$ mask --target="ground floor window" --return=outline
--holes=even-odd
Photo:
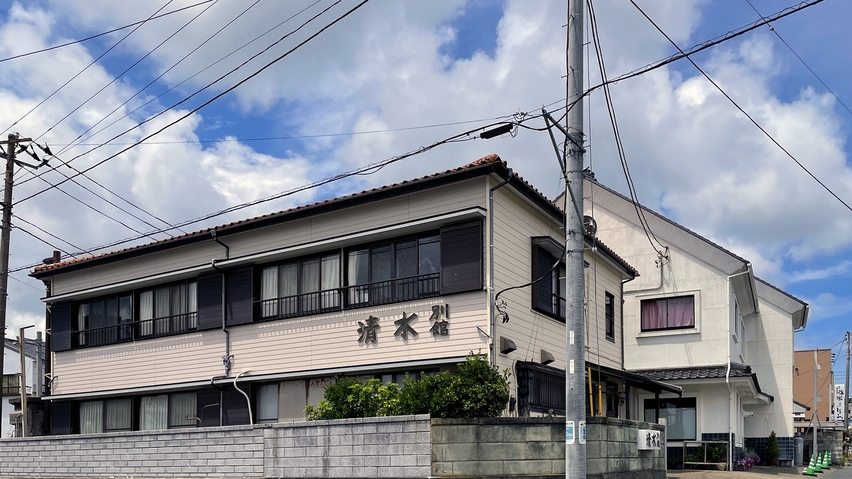
[[[257,402],[256,422],[261,423],[273,423],[278,421],[278,392],[279,386],[277,382],[272,384],[263,384],[258,386],[256,398]]]
[[[118,398],[104,401],[89,401],[80,403],[79,411],[80,423],[80,430],[81,434],[87,434],[126,430],[132,430],[132,402],[130,398]]]
[[[659,401],[659,418],[666,418],[666,435],[668,441],[696,440],[697,423],[696,406],[696,398],[661,398]],[[644,417],[646,422],[656,422],[655,413],[656,412],[654,399],[646,399],[644,402]]]

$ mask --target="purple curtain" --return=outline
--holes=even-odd
[[[668,306],[668,327],[685,327],[694,326],[694,314],[693,297],[689,296],[690,297],[684,297],[672,298],[667,300]]]
[[[694,326],[694,301],[692,296],[681,297],[642,301],[641,304],[641,312],[642,330],[655,330],[671,328],[681,328]]]
[[[661,301],[655,301],[641,301],[641,312],[642,330],[662,329],[666,327],[666,318],[665,303]]]

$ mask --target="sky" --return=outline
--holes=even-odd
[[[558,164],[546,132],[523,128],[490,140],[477,139],[482,127],[502,121],[521,121],[531,129],[545,126],[537,116],[544,105],[558,117],[565,105],[565,47],[566,1],[448,0],[425,2],[330,0],[150,0],[131,2],[104,0],[0,0],[0,128],[48,145],[54,155],[42,169],[21,168],[15,172],[8,309],[9,337],[24,325],[44,326],[43,285],[27,274],[56,248],[72,254],[111,244],[105,251],[179,234],[175,223],[190,231],[454,168],[494,152],[550,199],[562,191]],[[699,67],[766,132],[760,130],[686,59],[612,85],[611,92],[626,157],[640,202],[752,262],[756,275],[807,302],[811,308],[807,330],[796,334],[796,349],[840,347],[852,307],[852,208],[852,171],[849,159],[852,52],[848,25],[852,2],[827,0],[692,56]],[[634,0],[681,49],[702,43],[797,4],[764,0]],[[608,79],[676,54],[676,49],[629,1],[593,1]],[[586,163],[600,182],[623,193],[628,192],[600,88],[585,102]],[[376,170],[313,188],[303,187],[467,132],[471,134]],[[587,44],[586,86],[602,83],[592,44]],[[11,58],[137,23],[94,39],[39,53]],[[239,205],[233,212],[190,222]]]

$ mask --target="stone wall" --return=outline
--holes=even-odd
[[[431,437],[432,447],[432,477],[471,476],[534,476],[565,475],[565,418],[538,417],[531,418],[445,419],[432,419]],[[610,418],[590,417],[587,422],[587,477],[597,479],[639,478],[644,479],[665,479],[665,459],[663,450],[638,451],[636,443],[638,429],[664,430],[661,425]]]

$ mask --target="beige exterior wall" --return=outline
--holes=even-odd
[[[531,238],[539,236],[550,237],[562,244],[564,240],[562,227],[521,199],[508,187],[495,191],[494,217],[496,227],[494,233],[495,261],[495,293],[511,286],[522,285],[532,281],[532,247]],[[498,343],[496,363],[500,369],[509,368],[513,373],[515,361],[541,362],[541,349],[553,354],[555,361],[550,366],[565,370],[566,335],[564,323],[532,309],[532,291],[530,287],[510,290],[500,296],[505,299],[510,320],[505,324],[497,317],[495,339]],[[589,361],[621,370],[621,273],[608,263],[599,259],[593,251],[586,249],[585,259],[590,265],[585,272],[587,307],[586,356]],[[613,342],[605,338],[605,292],[610,292],[615,298],[615,337]],[[499,354],[499,336],[511,339],[519,349],[508,354]],[[513,381],[512,386],[514,391],[517,381]]]
[[[382,227],[408,222],[474,207],[486,208],[487,196],[480,186],[485,184],[484,178],[478,178],[407,195],[301,219],[237,234],[221,237],[222,242],[229,246],[231,259],[267,251],[309,244],[333,238],[372,230]],[[58,295],[193,267],[208,266],[213,258],[224,259],[224,248],[213,241],[212,236],[209,241],[167,250],[84,270],[57,275],[53,278],[52,295]],[[360,241],[372,241],[361,239],[345,244],[318,246],[316,251],[352,245]],[[306,254],[310,251],[304,251],[296,255]]]

